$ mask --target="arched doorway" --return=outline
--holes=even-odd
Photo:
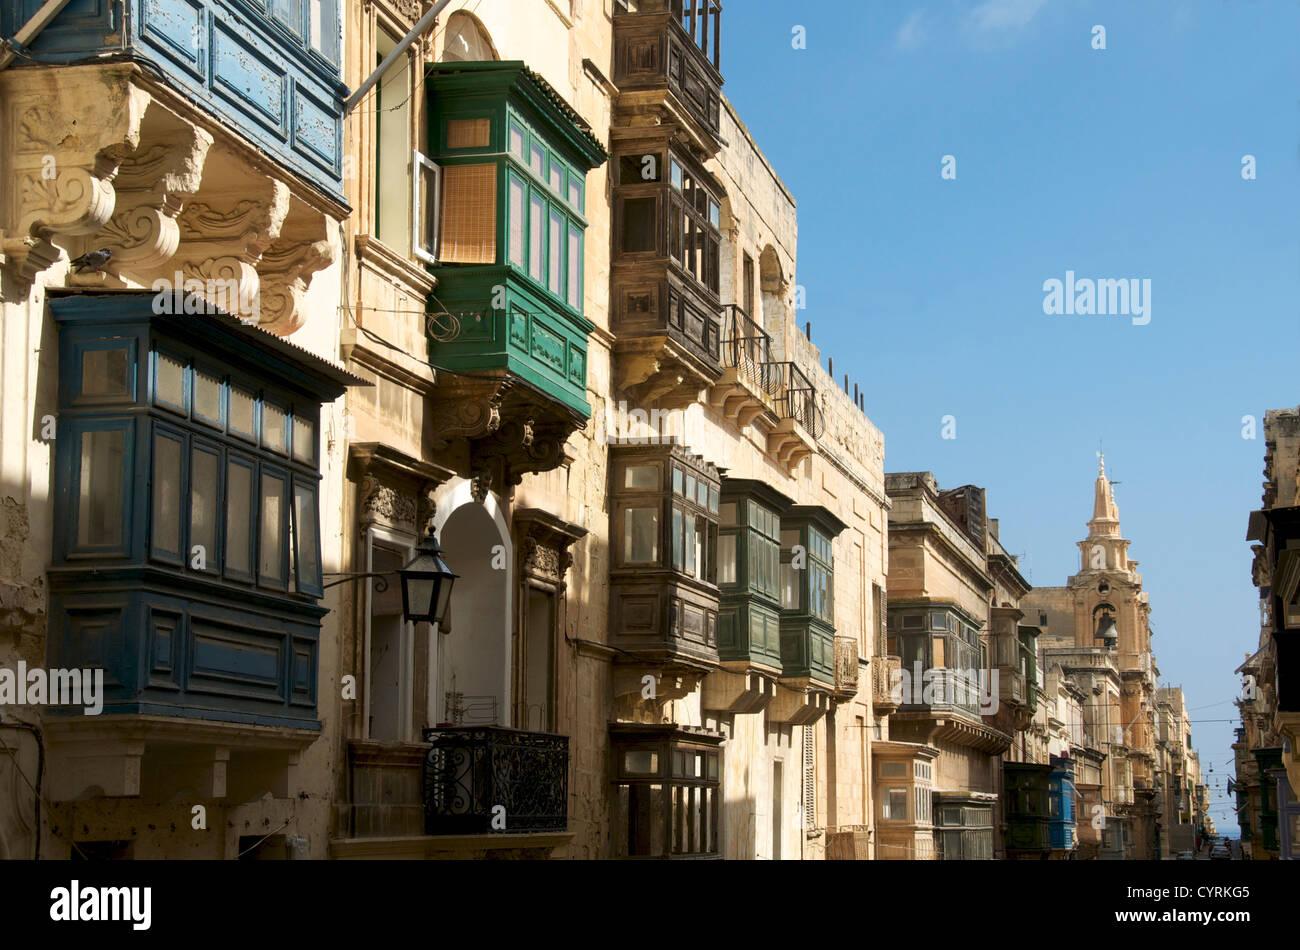
[[[448,622],[438,636],[431,710],[437,723],[507,725],[509,721],[509,622],[512,600],[512,559],[510,539],[493,498],[481,505],[470,498],[467,482],[452,496],[449,515],[438,530],[439,541],[452,568],[458,574],[448,611]]]

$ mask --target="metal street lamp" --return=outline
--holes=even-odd
[[[434,530],[431,525],[428,532],[417,548],[414,558],[399,571],[402,587],[403,609],[407,622],[417,622],[444,623],[453,585],[458,576],[452,571],[443,558]]]

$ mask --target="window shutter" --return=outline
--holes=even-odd
[[[496,263],[496,165],[444,166],[441,250],[441,258],[444,263]]]
[[[805,830],[811,830],[816,827],[816,774],[815,727],[807,725],[802,727],[803,733],[803,767],[802,802]]]

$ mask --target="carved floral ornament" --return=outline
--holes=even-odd
[[[418,520],[418,506],[416,492],[407,493],[382,482],[374,474],[367,474],[361,482],[361,509],[359,519],[363,525],[379,523],[415,533]]]
[[[73,256],[88,248],[108,247],[112,255],[103,271],[68,276],[70,285],[114,287],[142,286],[174,293],[196,293],[210,304],[285,336],[305,323],[302,301],[313,274],[331,264],[336,255],[335,221],[328,215],[291,196],[288,184],[253,168],[240,155],[217,144],[213,135],[142,88],[129,63],[47,70],[41,95],[14,95],[0,86],[0,160],[10,169],[12,186],[0,199],[0,246],[4,265],[20,285],[29,288],[39,274],[66,256]]]

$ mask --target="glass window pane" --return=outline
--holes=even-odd
[[[310,463],[314,461],[316,448],[314,426],[311,420],[295,415],[293,419],[293,458],[303,462]]]
[[[707,507],[708,503],[708,484],[701,480],[697,482],[696,503],[703,507]]]
[[[686,473],[685,478],[684,496],[689,500],[694,500],[696,493],[696,479],[692,474]]]
[[[519,126],[511,123],[509,129],[509,152],[523,162],[525,151],[524,132]]]
[[[570,306],[575,309],[581,309],[582,301],[581,263],[582,259],[582,234],[577,228],[571,225],[568,233],[567,262],[568,266],[567,301]]]
[[[722,534],[718,540],[718,584],[732,584],[736,583],[737,557],[737,539],[735,534]]]
[[[719,509],[719,491],[717,488],[710,486],[708,496],[708,510],[712,513],[717,514]]]
[[[436,259],[439,221],[439,211],[437,207],[438,193],[438,171],[436,166],[426,160],[421,159],[418,164],[418,196],[419,218],[417,222],[419,250],[430,257]]]
[[[658,489],[659,485],[658,472],[658,465],[640,465],[628,466],[625,470],[625,476],[624,487],[634,489]]]
[[[154,435],[153,481],[152,492],[152,546],[154,551],[180,556],[181,507],[180,502],[182,444],[177,438],[159,432]]]
[[[510,190],[509,199],[509,262],[521,268],[524,264],[524,231],[525,227],[524,210],[524,184],[516,178],[511,177],[509,186]]]
[[[570,204],[578,211],[582,211],[582,191],[583,189],[582,180],[576,176],[570,174],[568,185],[568,199]]]
[[[82,374],[81,393],[86,396],[121,396],[128,395],[128,352],[123,349],[100,349],[82,351]]]
[[[653,507],[625,508],[624,515],[624,563],[658,563],[658,508]]]
[[[682,525],[682,510],[674,505],[672,512],[672,541],[673,567],[678,570],[683,570]]]
[[[642,750],[633,750],[624,753],[624,762],[623,767],[626,774],[636,775],[657,774],[658,770],[658,753],[654,751]]]
[[[284,482],[283,478],[264,471],[261,476],[260,509],[259,582],[284,583],[284,573]]]
[[[552,161],[549,167],[549,186],[557,193],[563,193],[563,171],[561,166]]]
[[[194,402],[194,411],[195,417],[218,426],[222,425],[221,414],[221,381],[214,377],[196,370],[194,388],[195,395]]]
[[[229,427],[231,431],[251,439],[255,439],[254,420],[255,399],[252,394],[231,385],[229,392]]]
[[[544,174],[545,151],[539,144],[533,143],[530,154],[530,166],[533,171],[540,179]]]
[[[738,507],[735,502],[721,504],[718,508],[721,524],[726,525],[737,525]]]
[[[529,274],[539,282],[543,280],[544,242],[545,238],[544,229],[545,209],[543,201],[536,195],[530,195]]]
[[[252,509],[252,471],[248,465],[239,463],[231,459],[227,466],[225,556],[226,570],[247,575],[251,573],[249,554],[250,542],[250,516]]]
[[[557,296],[561,294],[561,252],[563,245],[563,221],[559,213],[552,209],[549,221],[549,248],[548,289]]]
[[[673,490],[674,494],[681,495],[683,491],[683,473],[680,468],[674,467],[673,472]]]
[[[263,425],[262,429],[263,445],[275,451],[282,453],[286,452],[287,440],[286,414],[284,410],[269,403],[263,403]]]
[[[306,585],[313,588],[319,588],[321,581],[317,549],[317,527],[318,511],[315,491],[308,486],[295,481],[294,492],[294,521],[296,536],[296,578],[299,585]]]
[[[642,197],[623,200],[622,221],[621,250],[625,252],[638,252],[653,251],[655,247],[655,231],[657,199],[653,197]]]
[[[683,176],[682,167],[678,164],[676,160],[672,160],[670,170],[671,183],[673,187],[680,190],[683,186]]]
[[[219,458],[217,454],[195,446],[191,459],[190,532],[189,539],[190,549],[187,553],[187,559],[193,567],[196,547],[201,548],[201,562],[206,570],[215,571],[217,567],[216,530],[218,510],[218,472]]]
[[[684,523],[685,535],[685,560],[684,571],[691,576],[697,576],[697,570],[699,550],[699,542],[696,527],[696,521],[694,517],[687,515]],[[673,514],[678,514],[676,509]]]
[[[159,352],[156,365],[155,401],[165,403],[174,407],[183,409],[185,405],[185,367],[183,363]]]
[[[789,563],[783,563],[780,568],[781,578],[781,604],[784,609],[795,610],[801,608],[801,593],[799,585],[799,572]]]
[[[122,541],[125,432],[120,429],[82,432],[81,447],[77,542],[79,546],[121,545]]]

